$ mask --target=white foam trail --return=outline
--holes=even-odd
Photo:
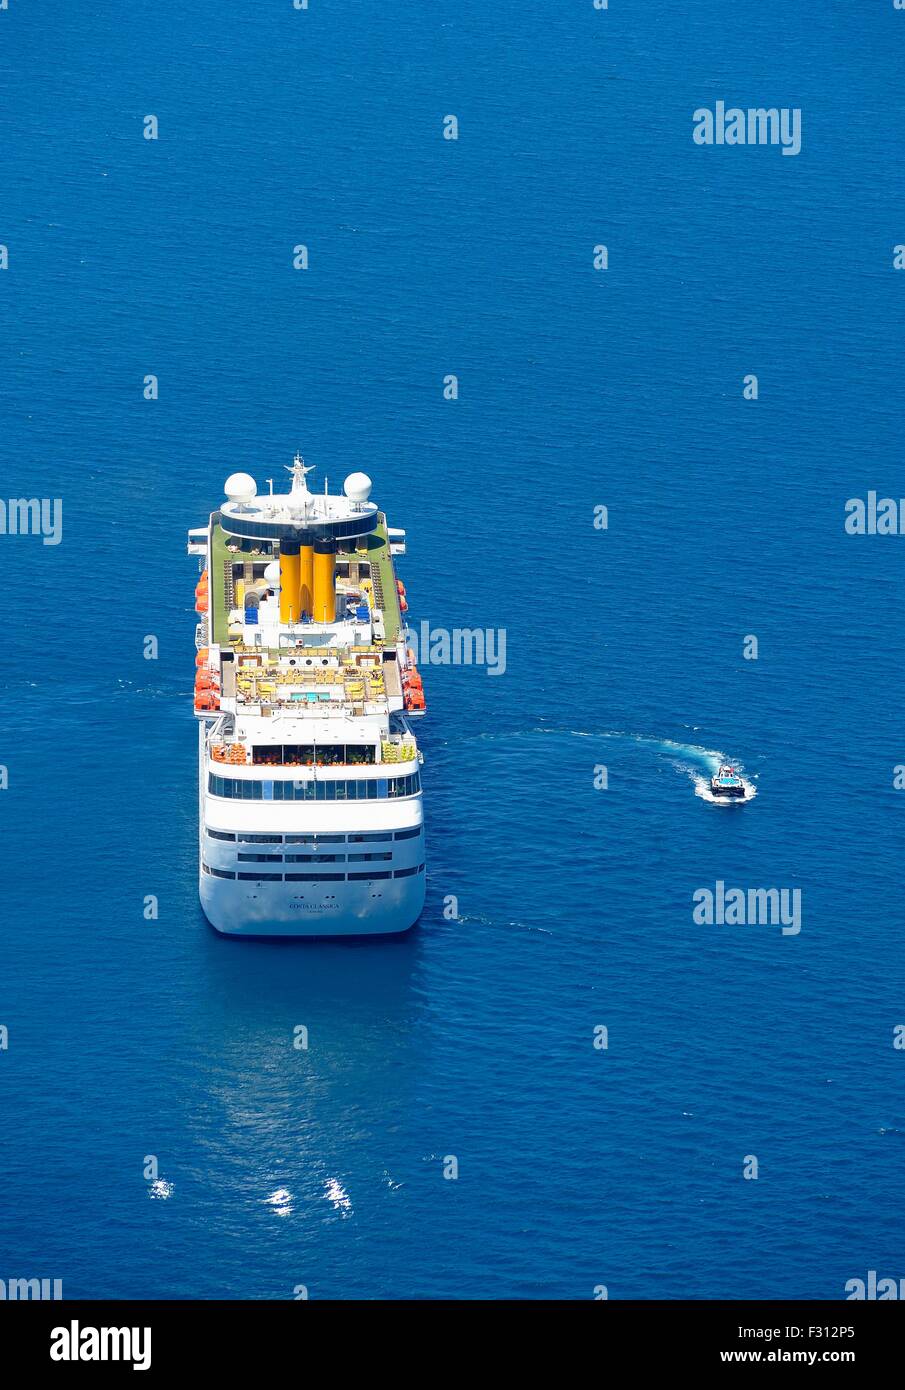
[[[712,804],[746,804],[758,794],[754,782],[744,776],[738,760],[728,759],[722,751],[677,743],[671,740],[662,740],[663,748],[683,753],[689,761],[674,760],[673,765],[677,771],[684,772],[692,780],[696,796]],[[744,796],[740,798],[715,797],[710,786],[711,778],[727,760],[739,772],[744,788]]]
[[[550,734],[578,738],[623,740],[652,750],[683,755],[714,773],[726,757],[721,751],[694,744],[621,730],[607,730],[593,731],[556,727],[539,727],[511,737],[522,737],[531,734]]]
[[[481,925],[511,927],[528,931],[542,932],[544,934],[553,934],[546,929],[533,924],[524,923],[517,920],[501,921],[479,914],[460,914],[455,920],[460,923],[477,923]]]
[[[743,775],[741,763],[734,759],[728,759],[722,750],[709,749],[699,745],[683,743],[669,739],[655,740],[640,736],[634,736],[636,742],[651,745],[655,744],[666,753],[682,755],[671,759],[673,767],[690,778],[694,786],[695,795],[712,804],[745,804],[756,798],[757,789],[753,781]],[[711,778],[727,760],[739,771],[744,788],[744,797],[733,799],[713,796],[710,784]]]
[[[694,744],[621,730],[585,730],[552,726],[540,726],[529,729],[507,733],[480,733],[469,737],[477,740],[506,741],[542,735],[598,740],[621,740],[667,755],[676,771],[684,773],[692,780],[697,797],[715,804],[727,804],[729,798],[715,798],[710,789],[710,779],[724,762],[731,761],[734,767],[741,768],[737,760],[728,760],[723,751]],[[757,796],[757,788],[751,780],[742,776],[745,792],[744,797],[736,799],[737,804],[745,804]]]

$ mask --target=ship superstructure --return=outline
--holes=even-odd
[[[347,477],[341,496],[309,491],[306,474],[311,471],[297,454],[289,493],[259,495],[254,478],[239,472],[225,481],[225,501],[206,526],[189,532],[188,550],[202,562],[195,604],[200,617],[196,637],[195,712],[199,719],[199,891],[204,912],[217,931],[245,936],[321,936],[393,933],[410,929],[421,912],[425,894],[425,862],[420,768],[422,759],[411,722],[425,712],[423,684],[405,642],[406,591],[395,575],[394,559],[405,552],[405,531],[391,529],[370,496],[371,482],[362,472]]]

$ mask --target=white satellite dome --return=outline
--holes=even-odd
[[[264,571],[264,578],[269,587],[273,588],[278,586],[280,582],[280,566],[278,561],[274,561],[267,565]]]
[[[224,493],[229,500],[235,502],[247,502],[257,495],[257,486],[255,480],[250,474],[240,472],[229,476],[224,485]]]
[[[345,495],[352,501],[363,502],[368,499],[372,486],[372,481],[367,475],[361,472],[354,472],[345,479],[344,486]]]

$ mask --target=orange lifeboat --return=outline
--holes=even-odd
[[[205,647],[198,650],[195,660],[196,667],[201,667],[206,665],[208,660],[209,652],[208,648]]]
[[[408,610],[408,604],[406,599],[404,595],[400,595],[399,600],[400,611],[405,614]]]
[[[423,690],[423,679],[417,671],[417,669],[403,677],[403,684],[406,689],[419,690]]]
[[[404,696],[404,704],[406,709],[414,711],[425,711],[426,705],[423,690],[413,688],[405,689]]]
[[[247,760],[245,748],[239,745],[215,744],[211,748],[211,754],[213,759],[218,762],[233,764],[245,764]]]
[[[401,595],[405,595],[406,591],[405,586],[401,580],[397,579],[396,584],[397,592]]]
[[[219,682],[214,674],[209,671],[201,669],[196,672],[195,685],[196,692],[204,690],[215,690],[219,691]]]
[[[209,602],[208,571],[205,569],[202,573],[198,583],[195,588],[195,596],[196,600],[195,607],[196,612],[202,613],[207,611]]]
[[[216,711],[220,709],[219,693],[212,690],[207,691],[201,690],[195,693],[194,707],[196,712]]]

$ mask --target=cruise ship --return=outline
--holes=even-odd
[[[250,474],[234,473],[224,484],[225,500],[206,525],[188,532],[188,553],[199,558],[194,709],[199,722],[199,895],[206,918],[222,934],[252,937],[362,936],[406,932],[419,918],[426,895],[420,752],[412,723],[425,713],[423,683],[405,639],[406,596],[393,562],[405,552],[405,531],[391,528],[370,497],[372,481],[360,471],[346,478],[341,495],[309,491],[305,462],[296,454],[288,493],[260,492]]]

